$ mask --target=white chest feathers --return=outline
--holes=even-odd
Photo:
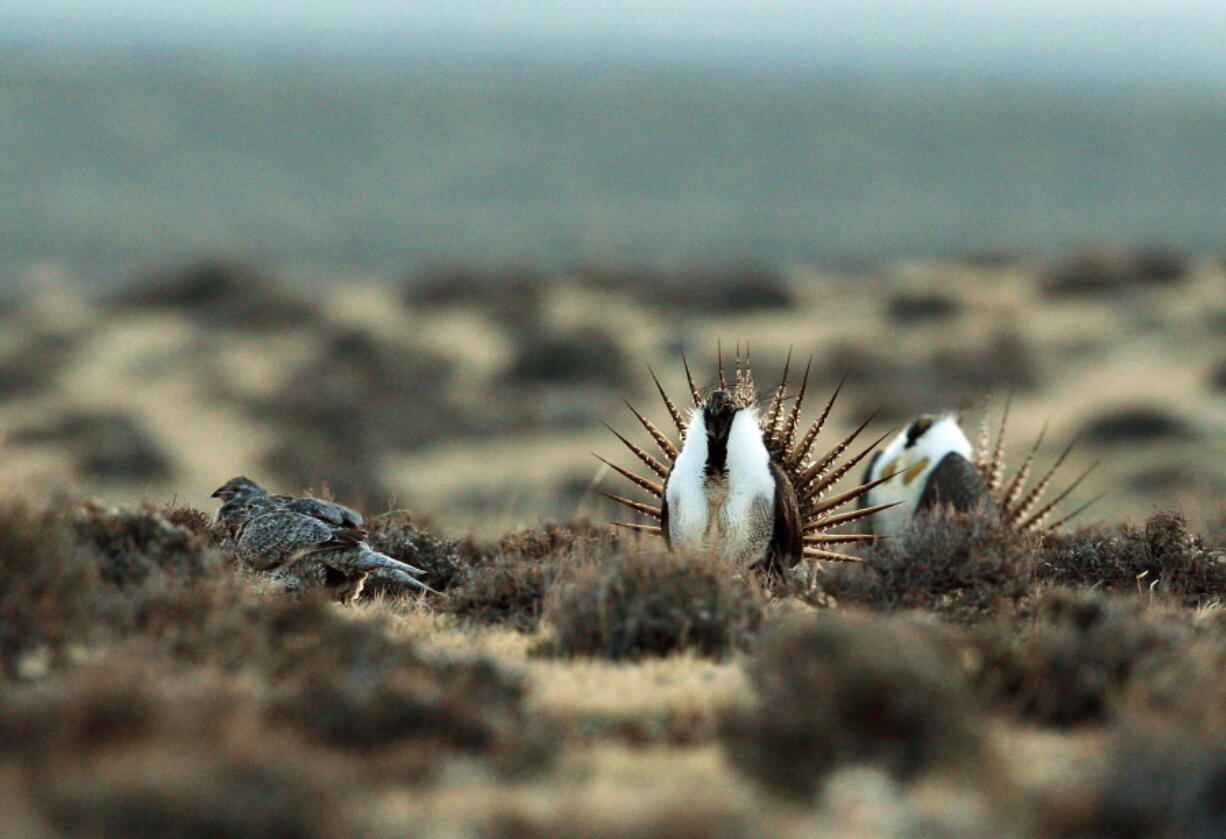
[[[869,480],[875,480],[893,472],[894,477],[870,491],[867,501],[868,505],[893,504],[898,505],[874,515],[873,525],[876,533],[894,536],[907,526],[914,515],[932,472],[947,454],[954,452],[970,460],[973,448],[953,416],[944,416],[934,420],[908,447],[908,428],[901,432],[890,442],[873,464],[869,472]]]
[[[756,409],[751,407],[739,410],[733,419],[727,441],[724,470],[708,472],[708,439],[701,412],[695,412],[686,433],[683,447],[666,481],[665,496],[668,507],[669,538],[674,549],[683,552],[713,552],[741,567],[761,558],[769,545],[774,525],[775,480],[770,467],[770,457],[763,442]]]

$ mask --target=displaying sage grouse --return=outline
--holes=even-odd
[[[734,381],[728,381],[720,352],[717,385],[703,395],[695,385],[688,363],[682,359],[693,405],[685,415],[667,394],[653,371],[649,371],[681,441],[675,442],[627,402],[629,408],[654,441],[662,456],[658,458],[609,427],[659,481],[599,458],[654,499],[648,503],[608,493],[602,494],[649,519],[650,523],[614,522],[617,526],[661,536],[673,551],[714,553],[738,569],[760,568],[775,576],[804,559],[854,561],[859,558],[831,549],[835,546],[873,541],[871,533],[829,533],[833,527],[872,516],[888,504],[840,511],[881,482],[870,483],[833,494],[832,490],[881,440],[842,462],[844,452],[866,427],[867,422],[819,456],[811,456],[838,394],[837,387],[820,416],[805,428],[799,424],[811,366],[811,358],[790,408],[788,386],[790,353],[780,380],[764,410],[760,410],[749,358],[742,363],[738,354]]]
[[[1069,445],[1036,483],[1026,488],[1045,434],[1041,432],[1015,473],[1005,481],[1004,449],[1009,405],[1005,405],[995,443],[991,440],[989,415],[985,412],[976,447],[972,446],[953,414],[919,417],[871,458],[864,480],[876,484],[862,499],[864,505],[896,504],[871,521],[874,532],[895,536],[904,530],[916,513],[942,506],[965,512],[981,507],[996,512],[1007,528],[1022,533],[1054,529],[1086,509],[1096,498],[1055,522],[1048,521],[1056,506],[1069,496],[1089,473],[1089,468],[1056,497],[1044,504],[1042,499],[1073,446]]]
[[[289,591],[297,592],[316,587],[328,588],[335,599],[345,602],[357,599],[368,575],[375,574],[383,579],[422,590],[431,589],[413,576],[423,574],[423,570],[375,551],[366,542],[366,532],[360,528],[361,516],[343,505],[319,499],[272,495],[250,479],[241,476],[232,479],[214,492],[213,497],[223,500],[216,519],[227,531],[226,545],[247,570],[268,573]]]

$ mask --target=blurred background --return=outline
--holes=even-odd
[[[883,433],[920,410],[963,409],[970,425],[1014,392],[1012,460],[1047,423],[1046,459],[1080,434],[1069,470],[1103,460],[1078,497],[1108,493],[1088,518],[1141,518],[1157,507],[1180,508],[1200,523],[1226,520],[1226,7],[1207,0],[992,3],[967,0],[745,4],[715,0],[366,2],[7,0],[0,14],[0,479],[11,494],[94,493],[117,500],[176,498],[208,508],[211,489],[242,472],[282,491],[324,490],[375,509],[406,506],[458,531],[485,534],[549,519],[609,515],[591,488],[614,485],[589,450],[629,463],[600,421],[632,431],[623,396],[664,420],[645,365],[679,395],[681,350],[708,376],[716,342],[750,342],[765,382],[790,347],[812,362],[820,396],[848,375],[836,432],[883,408],[871,430]]]

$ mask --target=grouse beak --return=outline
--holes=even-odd
[[[214,498],[223,499],[227,498],[228,492],[223,488],[219,488],[212,493],[210,497]]]

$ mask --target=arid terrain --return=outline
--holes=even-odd
[[[343,281],[316,295],[234,263],[183,265],[95,295],[49,271],[0,312],[0,834],[13,836],[900,837],[1216,837],[1226,832],[1226,269],[1215,254],[1098,250],[1042,260],[991,254],[843,272],[744,266],[667,271],[586,264],[561,273],[443,269],[396,280]],[[808,414],[846,376],[828,435],[843,434],[879,410],[865,435],[880,436],[920,411],[962,409],[972,435],[985,406],[995,417],[1011,394],[1009,457],[1015,465],[1045,425],[1042,466],[1077,438],[1062,478],[1102,461],[1061,508],[1103,497],[1059,533],[1018,537],[983,517],[920,521],[908,536],[769,592],[712,561],[682,559],[606,526],[618,513],[595,490],[627,491],[591,452],[631,465],[602,421],[645,443],[621,397],[667,421],[646,366],[676,395],[685,390],[681,353],[707,378],[717,345],[749,344],[765,390],[788,354],[814,363]],[[288,598],[235,568],[210,523],[213,488],[240,473],[283,492],[332,495],[367,513],[375,548],[423,567],[436,594],[410,597],[373,585],[357,606]]]

